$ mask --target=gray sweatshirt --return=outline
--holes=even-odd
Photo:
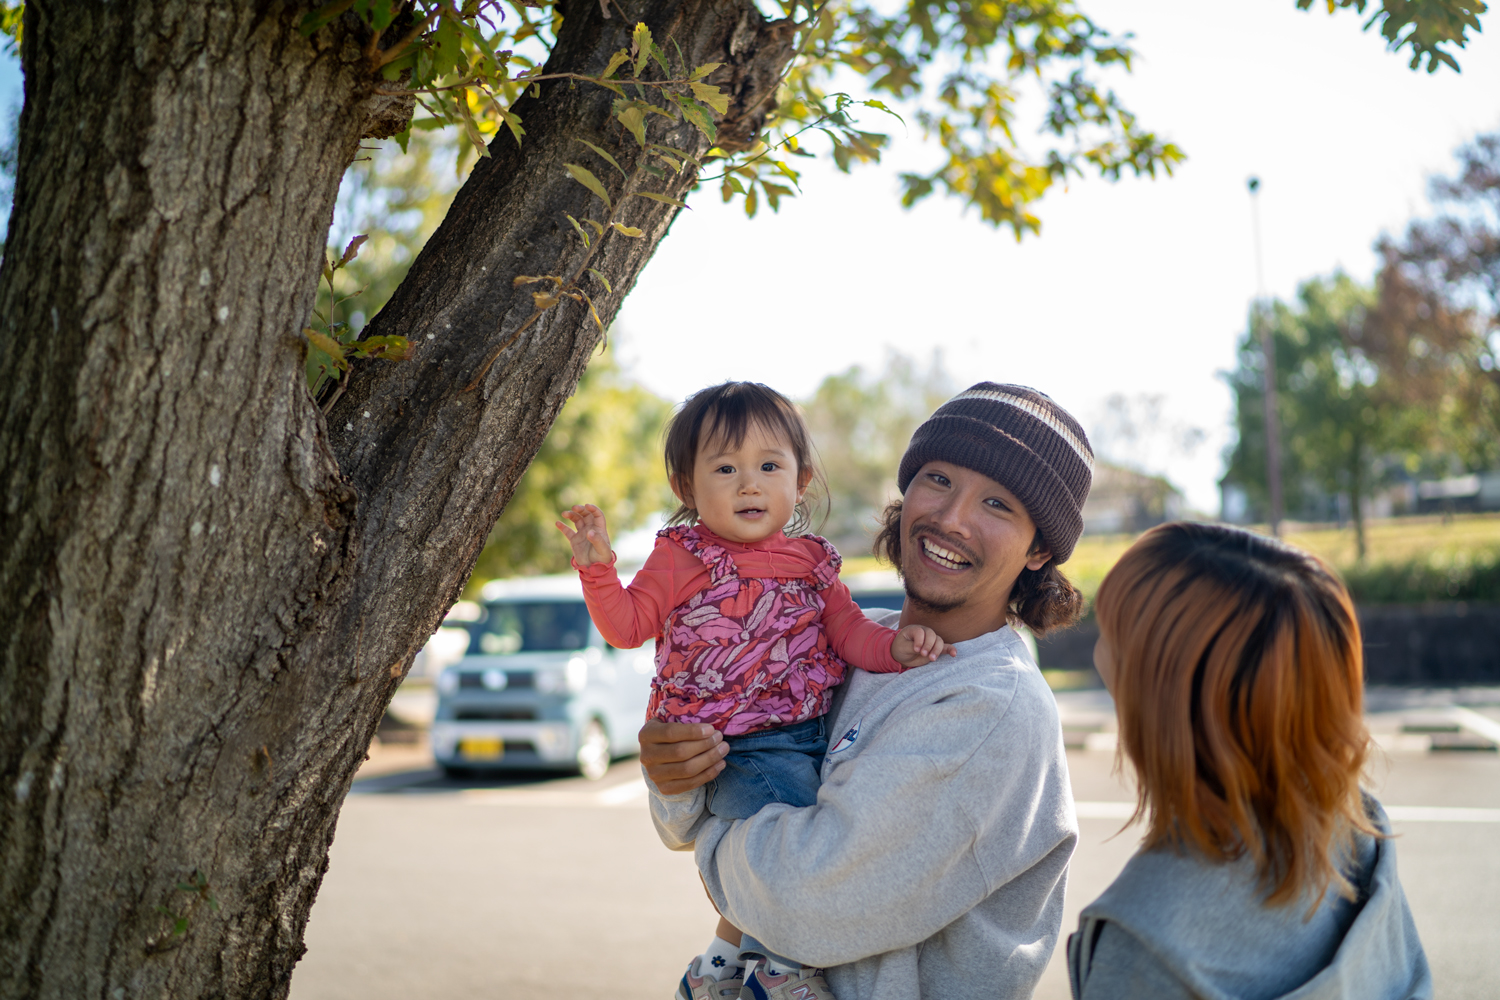
[[[1307,899],[1289,906],[1266,908],[1251,859],[1215,864],[1193,854],[1161,849],[1138,853],[1104,894],[1082,911],[1078,932],[1069,938],[1068,955],[1074,998],[1096,1000],[1431,1000],[1433,990],[1429,968],[1396,872],[1394,841],[1359,837],[1350,875],[1359,897],[1351,902],[1331,889],[1309,919]],[[1372,798],[1365,804],[1378,829],[1390,831],[1383,811]]]
[[[726,821],[703,812],[704,790],[663,797],[649,782],[653,820],[665,844],[679,850],[693,848],[708,891],[725,917],[775,952],[827,970],[828,983],[840,1000],[912,1000],[918,996],[952,998],[1030,998],[1059,938],[1068,863],[1078,836],[1056,704],[1022,639],[1007,627],[957,645],[958,656],[895,675],[852,670],[831,711],[830,744],[816,805],[799,808],[774,803],[747,820]],[[895,626],[896,612],[870,615],[882,624]]]

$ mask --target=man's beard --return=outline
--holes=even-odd
[[[911,581],[903,576],[903,584],[908,601],[918,610],[935,614],[945,614],[961,607],[968,602],[962,598],[949,601],[937,601],[923,596],[916,591]]]

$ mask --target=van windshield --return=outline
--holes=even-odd
[[[548,601],[544,602],[507,602],[487,605],[480,619],[468,626],[470,634],[469,654],[506,655],[525,652],[577,650],[586,647],[589,633],[589,617],[586,605],[580,601]]]

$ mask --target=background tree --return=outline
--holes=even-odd
[[[1302,284],[1296,305],[1274,302],[1260,321],[1270,328],[1275,343],[1279,417],[1283,434],[1283,468],[1288,510],[1307,520],[1343,519],[1342,501],[1355,531],[1357,558],[1366,555],[1365,503],[1375,488],[1391,479],[1456,472],[1473,453],[1471,431],[1458,416],[1464,401],[1454,398],[1452,379],[1419,379],[1403,361],[1414,353],[1402,348],[1439,324],[1461,325],[1462,318],[1427,315],[1428,326],[1413,330],[1392,301],[1400,293],[1363,286],[1342,273]],[[1245,336],[1239,347],[1239,363],[1229,379],[1234,393],[1238,439],[1231,452],[1224,482],[1245,488],[1255,510],[1265,510],[1266,494],[1261,390],[1264,361],[1258,337]]]
[[[897,496],[896,471],[914,429],[956,391],[953,381],[935,355],[925,369],[913,359],[892,351],[883,372],[874,375],[857,366],[825,378],[803,408],[827,482],[827,518],[821,528],[814,527],[836,544],[847,558],[868,553],[875,529],[875,519],[887,502]]]
[[[1458,150],[1459,170],[1457,176],[1433,178],[1432,197],[1441,210],[1435,219],[1414,220],[1400,239],[1385,237],[1376,246],[1384,261],[1378,280],[1380,297],[1377,310],[1367,325],[1365,348],[1392,376],[1395,390],[1404,405],[1430,409],[1440,437],[1450,445],[1462,467],[1476,470],[1500,468],[1500,132],[1481,135]]]
[[[804,137],[823,136],[841,165],[876,157],[881,143],[852,117],[860,102],[822,89],[845,71],[907,105],[943,148],[938,168],[908,186],[909,200],[941,188],[973,200],[987,219],[1025,233],[1048,181],[1074,171],[1165,171],[1179,156],[1095,83],[1098,66],[1129,65],[1129,48],[1066,0],[981,5],[913,1],[894,17],[863,4],[769,4],[771,20],[745,0],[577,0],[564,9],[478,0],[332,0],[323,4],[171,0],[0,5],[0,28],[19,39],[25,84],[14,200],[0,275],[0,446],[6,516],[0,528],[0,906],[0,997],[285,996],[343,797],[393,689],[463,586],[484,542],[622,301],[691,189],[712,180],[752,211],[791,192]],[[328,227],[342,175],[367,139],[409,141],[425,120],[459,129],[482,154],[405,278],[363,331],[330,308],[313,321],[319,281],[337,286],[358,245],[327,258]],[[1394,41],[1431,60],[1468,31],[1459,0],[1432,0]],[[1024,94],[1042,95],[1048,148],[1032,160],[1011,139]],[[1375,20],[1395,24],[1407,6],[1388,0]]]

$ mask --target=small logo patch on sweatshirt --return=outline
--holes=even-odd
[[[860,730],[860,722],[856,722],[853,726],[845,732],[828,752],[830,754],[838,753],[848,748],[854,744],[858,737]]]

